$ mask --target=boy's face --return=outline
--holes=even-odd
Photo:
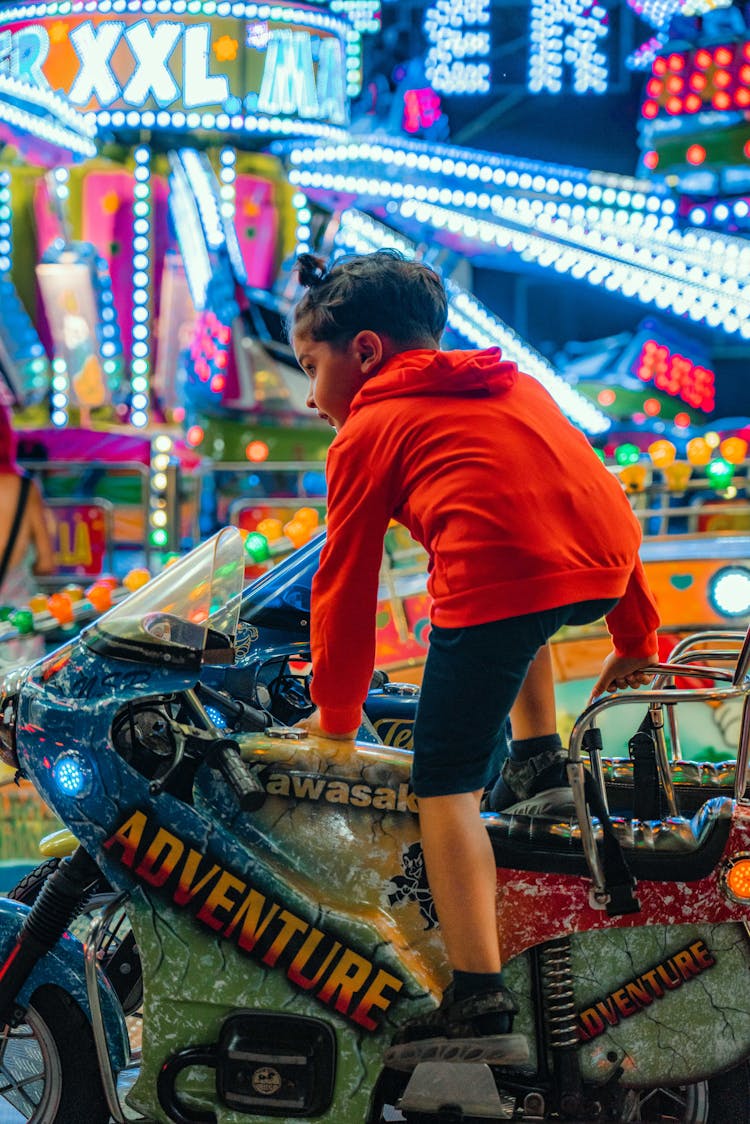
[[[361,332],[346,344],[338,346],[326,341],[317,341],[295,332],[291,341],[298,363],[310,380],[306,405],[336,429],[340,429],[348,415],[353,398],[366,380],[377,368],[383,360],[382,342],[375,332]]]

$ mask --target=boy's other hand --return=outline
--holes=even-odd
[[[619,656],[613,651],[608,655],[603,664],[601,673],[590,694],[589,704],[605,692],[611,692],[629,687],[636,688],[649,683],[654,676],[650,673],[646,673],[642,670],[659,662],[658,652],[654,652],[650,657],[625,657]]]
[[[309,734],[337,741],[354,741],[359,728],[344,734],[336,734],[328,732],[321,727],[320,720],[319,711],[315,710],[312,714],[296,723],[294,728],[305,730]]]

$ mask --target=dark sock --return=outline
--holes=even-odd
[[[517,740],[513,739],[510,744],[510,757],[517,762],[524,762],[542,753],[552,750],[562,749],[562,743],[559,733],[540,736]]]
[[[504,987],[502,973],[474,973],[454,970],[453,976],[454,1002],[498,991]],[[489,1012],[475,1017],[471,1020],[479,1035],[499,1035],[511,1033],[513,1016],[505,1012]]]
[[[509,757],[512,762],[521,764],[544,752],[558,750],[563,748],[559,733],[524,739],[511,740]],[[502,809],[511,806],[518,801],[518,797],[501,775],[495,783],[489,796],[488,805],[489,809]]]
[[[460,1001],[476,995],[481,995],[496,991],[503,986],[503,980],[502,973],[477,973],[454,970],[453,975],[453,993],[455,1001]]]

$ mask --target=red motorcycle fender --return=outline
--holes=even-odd
[[[74,999],[91,1023],[91,1012],[86,989],[84,951],[82,942],[67,931],[47,955],[38,962],[16,998],[20,1006],[25,1007],[32,1001],[34,992],[43,985],[51,984],[65,991]],[[115,1074],[124,1068],[130,1059],[125,1018],[115,993],[107,979],[99,972],[99,994],[110,1059]],[[18,936],[30,906],[7,898],[0,898],[0,965],[4,962]]]

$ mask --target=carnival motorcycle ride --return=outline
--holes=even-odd
[[[242,593],[244,562],[240,533],[229,528],[203,544],[40,663],[6,676],[1,687],[3,757],[22,770],[80,843],[45,882],[33,905],[0,899],[0,1010],[5,1027],[0,1065],[0,1091],[19,1117],[39,1124],[118,1121],[327,1121],[331,1124],[474,1124],[487,1120],[749,1121],[750,803],[746,798],[750,716],[750,641],[731,632],[713,649],[688,642],[656,671],[653,690],[603,698],[585,710],[572,732],[568,770],[576,808],[566,817],[529,809],[484,816],[497,859],[499,929],[507,981],[519,1004],[512,1035],[468,1040],[410,1040],[404,1024],[434,1008],[450,974],[424,875],[408,750],[381,745],[368,729],[355,745],[318,739],[282,725],[265,726],[274,703],[291,718],[304,701],[304,681],[278,671],[305,654],[310,579],[321,543],[311,544]],[[692,815],[681,814],[666,749],[679,743],[677,711],[692,701],[743,700],[734,792],[714,791]],[[609,707],[646,705],[648,713],[631,742],[640,777],[652,780],[666,811],[642,819],[650,798],[639,791],[639,817],[608,814],[596,719]],[[101,966],[111,916],[124,909],[133,932],[143,993],[142,1051],[135,1065],[128,1043],[124,996]],[[95,912],[84,944],[68,928],[104,879],[114,896]],[[698,689],[674,687],[690,673],[714,684]],[[120,1091],[127,1071],[134,1079],[124,1104]]]

